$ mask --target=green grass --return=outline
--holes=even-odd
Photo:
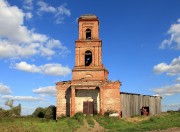
[[[127,132],[131,131],[136,132],[155,130],[160,130],[175,127],[180,127],[180,113],[176,112],[171,112],[173,113],[169,113],[159,116],[155,116],[151,117],[148,119],[143,121],[137,122],[130,122],[124,119],[112,118],[100,116],[95,117],[95,118],[100,124],[102,126],[106,129],[110,131],[122,131]],[[146,117],[138,117],[141,119]],[[133,118],[139,118],[137,117],[136,117]]]
[[[132,118],[130,120],[114,118],[107,117],[101,116],[89,116],[83,117],[81,114],[77,114],[76,116],[72,117],[68,117],[60,119],[59,118],[57,122],[53,120],[49,120],[31,117],[26,117],[14,118],[6,117],[0,118],[0,131],[6,132],[13,131],[29,131],[34,132],[38,131],[39,132],[45,132],[43,131],[50,132],[54,131],[63,132],[71,132],[77,130],[79,127],[83,125],[83,122],[82,122],[84,118],[86,119],[89,125],[89,126],[94,127],[94,123],[93,118],[102,126],[108,131],[117,132],[115,131],[129,132],[133,131],[134,132],[138,132],[154,130],[159,130],[166,129],[174,127],[180,127],[180,113],[176,112],[169,112],[171,113],[166,113],[159,116],[154,116],[149,118],[141,116],[136,116]],[[138,120],[140,121],[134,121],[134,119]]]
[[[88,114],[85,118],[89,126],[93,128],[95,124],[93,120],[93,117],[89,115]]]
[[[77,120],[73,118],[68,117],[70,118],[59,119],[58,122],[54,121],[55,120],[50,120],[35,118],[29,118],[31,117],[25,118],[18,118],[2,117],[4,118],[0,118],[0,131],[6,132],[13,131],[28,131],[37,132],[35,131],[42,132],[40,131],[45,132],[43,131],[50,132],[54,131],[63,132],[71,132],[75,130],[81,126],[82,124]]]

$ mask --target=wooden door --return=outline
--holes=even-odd
[[[84,101],[86,102],[83,102],[83,114],[93,114],[93,106],[94,106],[93,102],[88,101]]]

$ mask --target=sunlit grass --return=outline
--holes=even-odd
[[[142,131],[159,130],[165,129],[173,127],[180,127],[180,113],[178,112],[174,112],[163,115],[165,114],[159,116],[155,116],[149,117],[150,118],[139,116],[140,117],[133,117],[136,118],[136,121],[134,122],[124,119],[112,118],[100,116],[95,117],[98,122],[106,129],[112,131],[138,131],[136,132]],[[137,119],[138,118],[141,120],[139,122]],[[142,119],[145,118],[145,120]]]
[[[166,129],[174,127],[180,127],[180,113],[176,112],[172,112],[170,113],[162,114],[158,116],[146,117],[140,116],[136,116],[132,118],[128,119],[110,118],[111,117],[99,116],[89,116],[83,117],[82,115],[78,114],[74,117],[68,117],[60,119],[59,118],[57,122],[54,120],[49,120],[40,118],[28,117],[15,118],[11,117],[6,117],[0,118],[0,131],[6,132],[13,131],[30,131],[35,132],[33,131],[44,132],[44,131],[49,132],[55,131],[62,132],[71,132],[76,130],[84,124],[82,122],[85,118],[88,123],[90,127],[94,128],[94,123],[93,118],[102,126],[108,131],[117,131],[132,132],[130,131],[137,132],[155,130],[159,130]]]

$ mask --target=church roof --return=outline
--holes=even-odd
[[[97,19],[98,17],[96,15],[90,14],[84,14],[80,16],[80,19]]]

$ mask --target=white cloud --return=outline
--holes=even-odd
[[[30,102],[35,101],[43,101],[44,99],[39,97],[25,96],[14,96],[8,95],[4,95],[0,97],[3,99],[12,99],[16,101],[26,101]]]
[[[33,8],[33,0],[24,0],[23,3],[23,8],[27,10],[32,10]]]
[[[29,64],[25,62],[19,62],[21,63],[16,63],[14,68],[20,70],[34,73],[36,72],[40,72],[41,71],[37,66],[32,64],[32,65]]]
[[[61,15],[63,15],[70,16],[71,14],[70,10],[66,8],[66,4],[64,4],[60,6],[57,8],[57,11],[56,16]]]
[[[156,95],[166,96],[170,96],[176,94],[180,94],[180,84],[172,84],[174,85],[163,86],[165,87],[155,88],[151,90],[156,93]]]
[[[45,96],[46,96],[46,95],[55,97],[56,95],[56,87],[54,86],[49,86],[45,87],[41,87],[36,89],[33,89],[33,92],[37,94],[39,94]]]
[[[29,64],[26,62],[19,62],[21,63],[17,63],[13,66],[12,67],[16,69],[28,72],[39,73],[50,75],[55,76],[65,76],[71,73],[71,71],[69,67],[65,66],[63,66],[60,64],[55,63],[51,64],[47,64],[39,66],[37,66],[33,64]]]
[[[177,23],[171,25],[167,33],[170,35],[170,38],[168,39],[163,40],[163,41],[160,47],[161,48],[163,49],[167,47],[174,49],[180,50],[180,17],[177,21]]]
[[[45,12],[47,13],[51,13],[54,14],[55,19],[55,23],[58,24],[59,24],[63,23],[65,15],[66,16],[70,16],[71,14],[71,13],[70,9],[66,8],[66,4],[63,4],[58,7],[54,7],[48,4],[43,1],[39,1],[37,4],[39,5],[38,13],[41,14]]]
[[[49,5],[46,3],[42,1],[39,1],[37,4],[40,6],[39,11],[42,12],[46,12],[55,13],[56,12],[56,8],[54,8],[54,7]]]
[[[35,55],[47,56],[50,57],[56,54],[58,54],[56,49],[58,49],[58,51],[64,55],[66,55],[69,51],[60,41],[49,37],[46,35],[38,33],[36,33],[34,29],[29,30],[24,24],[24,19],[30,19],[32,16],[31,12],[25,13],[20,9],[16,6],[10,6],[6,1],[2,0],[0,2],[0,29],[0,58],[18,58],[29,57]],[[49,43],[55,43],[53,47],[48,47]]]
[[[156,73],[160,74],[166,72],[168,76],[169,75],[180,75],[180,55],[178,58],[174,58],[170,64],[169,65],[165,63],[161,63],[157,65],[154,66],[153,71]]]
[[[27,20],[32,18],[33,16],[31,12],[29,12],[25,14],[25,16]]]
[[[31,101],[29,102],[34,101],[43,101],[44,99],[39,97],[25,96],[13,96],[9,95],[5,95],[0,97],[3,99],[12,99],[16,101]]]
[[[9,87],[5,85],[2,83],[0,83],[0,94],[11,94],[12,92]]]

